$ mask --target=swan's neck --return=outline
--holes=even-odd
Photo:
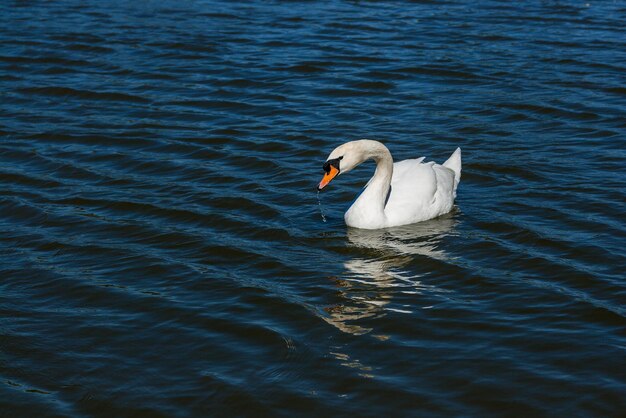
[[[373,159],[376,163],[376,171],[364,190],[350,209],[354,214],[368,222],[379,223],[382,227],[385,222],[385,206],[390,189],[390,186],[393,173],[393,161],[390,151],[382,144],[375,141],[368,141],[367,148],[364,153],[364,160]]]

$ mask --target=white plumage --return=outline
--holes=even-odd
[[[389,150],[380,142],[371,140],[359,140],[346,143],[336,148],[329,156],[325,166],[326,174],[318,187],[322,189],[336,176],[347,172],[370,158],[376,162],[376,171],[361,194],[345,214],[345,221],[348,226],[365,229],[376,229],[410,224],[431,219],[449,212],[453,207],[456,191],[461,176],[461,151],[459,147],[442,166],[433,162],[423,163],[424,157],[401,161],[394,164]]]

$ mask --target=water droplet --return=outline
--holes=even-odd
[[[318,205],[323,222],[327,222],[327,220],[323,211],[323,209],[321,204],[320,193],[320,192],[319,189],[317,193]]]

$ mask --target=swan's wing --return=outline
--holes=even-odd
[[[456,191],[457,183],[456,179],[457,173],[451,168],[438,164],[434,164],[433,167],[437,180],[437,190],[435,198],[448,204],[448,203],[452,204],[456,195]]]
[[[391,209],[396,211],[414,210],[418,205],[426,204],[431,201],[436,191],[436,176],[433,168],[434,162],[422,163],[423,157],[419,159],[406,160],[395,163],[391,183],[391,191],[389,199],[386,209]]]
[[[454,179],[455,175],[454,171],[433,162],[422,163],[424,158],[412,160],[405,160],[394,164],[394,170],[391,183],[391,192],[385,210],[386,215],[395,219],[409,220],[416,222],[420,220],[427,219],[434,216],[444,208],[451,205],[454,199],[453,194],[455,183]]]

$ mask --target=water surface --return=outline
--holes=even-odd
[[[53,417],[534,416],[619,417],[626,411],[626,300],[625,271],[626,153],[626,8],[622,2],[531,1],[527,2],[351,2],[65,1],[2,2],[0,14],[0,417]],[[326,155],[339,143],[362,137],[384,140],[397,160],[422,156],[442,163],[458,145],[463,148],[464,168],[455,210],[444,218],[376,232],[345,228],[343,213],[374,169],[370,163],[337,180],[320,195],[327,222],[323,222],[315,190]]]

